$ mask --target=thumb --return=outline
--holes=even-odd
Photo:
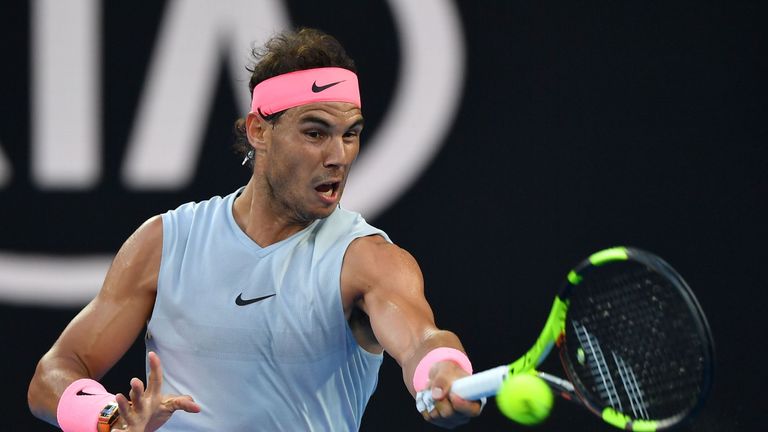
[[[433,386],[431,390],[431,393],[433,400],[443,400],[446,396],[446,394],[443,388],[439,386]]]
[[[457,363],[450,361],[442,361],[434,364],[430,371],[430,381],[432,393],[432,398],[435,400],[442,400],[449,396],[453,381],[456,379],[468,375]]]
[[[164,404],[168,409],[172,412],[179,410],[192,413],[197,413],[201,411],[201,407],[194,400],[191,396],[187,395],[180,396],[173,396],[166,400]]]

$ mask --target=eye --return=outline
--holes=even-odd
[[[320,131],[316,130],[309,130],[305,132],[305,134],[306,136],[313,139],[317,139],[321,137],[322,135]]]
[[[360,134],[360,131],[358,130],[350,130],[346,132],[345,132],[343,136],[346,140],[348,138],[351,139],[358,138]]]

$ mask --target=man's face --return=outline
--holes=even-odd
[[[329,216],[339,203],[350,168],[359,151],[360,135],[363,128],[363,119],[360,109],[349,103],[335,102],[310,104],[289,109],[277,121],[273,127],[267,126],[265,132],[265,151],[262,157],[266,184],[276,210],[280,212],[287,210],[287,216],[300,224]]]

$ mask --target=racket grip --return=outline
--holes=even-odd
[[[484,406],[486,397],[495,395],[498,391],[502,383],[509,371],[509,367],[504,365],[480,372],[454,381],[451,387],[451,392],[466,400],[479,400]],[[417,393],[416,398],[416,407],[419,412],[430,411],[434,409],[434,401],[428,388]]]
[[[503,381],[509,372],[509,368],[506,364],[474,374],[454,381],[451,387],[451,392],[467,400],[478,400],[484,397],[493,396],[497,393]]]

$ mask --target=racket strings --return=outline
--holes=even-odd
[[[683,415],[696,405],[701,390],[705,365],[705,351],[694,316],[679,289],[666,277],[640,264],[628,262],[592,269],[578,286],[578,294],[571,299],[566,344],[571,371],[583,392],[600,407],[609,406],[637,419],[663,419]]]

